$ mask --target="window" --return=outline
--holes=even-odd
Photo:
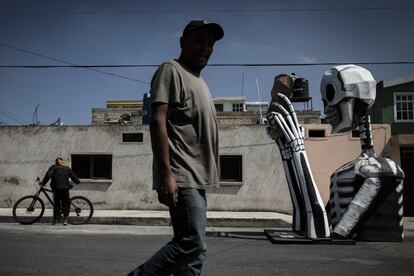
[[[132,142],[143,142],[143,133],[122,133],[122,142],[127,142],[125,143]]]
[[[412,92],[410,93],[395,93],[394,96],[394,117],[396,122],[414,122],[414,93]]]
[[[242,156],[240,155],[221,155],[220,158],[220,181],[227,182],[242,182]]]
[[[359,129],[355,129],[357,130],[352,130],[351,135],[353,138],[359,138],[360,136]]]
[[[320,138],[321,137],[325,137],[325,130],[323,129],[309,129],[308,132],[308,137],[316,137]]]
[[[95,179],[112,179],[112,155],[99,155],[77,154],[72,154],[71,158],[72,160],[72,169],[75,174],[80,178]]]
[[[217,112],[223,112],[223,104],[215,104],[215,108]]]
[[[237,103],[239,104],[232,104],[232,111],[235,112],[242,112],[243,110],[243,104],[241,103]]]

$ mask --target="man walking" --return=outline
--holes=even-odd
[[[181,51],[180,57],[176,60],[171,60],[162,64],[158,69],[151,82],[152,116],[150,127],[152,148],[154,157],[153,164],[153,188],[157,191],[159,202],[169,207],[174,234],[173,240],[159,250],[154,256],[133,271],[128,275],[200,275],[206,252],[205,232],[206,224],[206,210],[207,206],[205,191],[206,186],[218,186],[218,128],[215,109],[208,87],[200,75],[202,69],[206,66],[212,52],[215,42],[223,38],[224,34],[222,27],[217,24],[204,21],[191,21],[185,28],[180,39]]]

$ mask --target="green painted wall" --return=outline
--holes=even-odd
[[[382,119],[381,122],[376,121],[376,123],[386,123],[391,125],[391,129],[392,135],[399,134],[414,134],[414,122],[408,122],[400,123],[394,122],[394,92],[414,92],[414,82],[409,82],[404,84],[383,88],[384,87],[379,88],[377,92],[377,101],[379,101],[375,103],[380,105],[378,109],[380,110]]]

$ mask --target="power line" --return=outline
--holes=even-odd
[[[334,11],[341,12],[368,11],[389,11],[410,10],[414,9],[412,6],[401,6],[397,7],[377,7],[333,8],[297,8],[263,9],[208,9],[204,10],[198,9],[182,9],[160,10],[125,10],[109,11],[83,10],[78,10],[64,11],[60,10],[36,11],[25,10],[17,11],[0,11],[0,14],[70,14],[156,14],[179,13],[274,13],[297,12],[330,12]]]
[[[0,113],[12,120],[19,123],[20,124],[28,124],[21,119],[10,112],[1,107],[0,108]]]
[[[146,82],[141,80],[135,79],[121,75],[113,73],[111,73],[99,70],[94,67],[88,67],[82,66],[69,62],[63,60],[48,56],[38,53],[24,49],[8,44],[1,42],[0,41],[0,46],[1,46],[12,49],[29,54],[35,56],[54,61],[65,64],[70,67],[81,68],[92,71],[111,76],[136,82],[144,84],[149,84],[149,82]]]
[[[110,65],[0,65],[0,68],[35,68],[33,69],[40,68],[91,68],[127,68],[148,67],[157,67],[161,64],[112,64]]]
[[[354,61],[355,62],[349,61],[343,61],[339,62],[326,62],[304,63],[243,63],[238,63],[216,64],[210,64],[206,66],[219,67],[282,67],[295,66],[299,67],[306,66],[319,66],[332,65],[332,66],[340,64],[345,64],[368,65],[389,65],[414,64],[414,61],[372,61],[366,62],[360,61],[362,62]]]
[[[213,67],[292,67],[315,66],[332,66],[340,64],[372,65],[410,65],[414,64],[414,61],[353,61],[343,61],[339,62],[327,62],[305,63],[223,63],[209,64],[206,66]],[[40,69],[55,68],[122,68],[131,68],[154,67],[158,67],[159,64],[105,64],[101,65],[95,64],[96,65],[91,64],[87,65],[0,65],[0,68]]]
[[[6,126],[10,126],[9,125],[5,123],[1,120],[0,121],[0,125]]]
[[[22,119],[12,113],[1,107],[0,108],[0,113],[1,113],[13,120],[22,124],[26,124],[25,120]]]

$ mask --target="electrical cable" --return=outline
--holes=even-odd
[[[204,10],[198,9],[153,10],[127,10],[105,11],[88,10],[80,11],[82,10],[62,11],[57,10],[41,11],[25,10],[15,11],[0,11],[0,14],[70,14],[153,14],[180,13],[275,13],[308,12],[330,12],[334,11],[339,12],[370,11],[376,12],[377,11],[397,11],[401,10],[410,11],[414,9],[412,6],[400,6],[398,7],[371,7],[349,8],[296,8],[262,9],[208,9]]]
[[[68,66],[72,67],[81,68],[99,73],[116,77],[144,84],[149,84],[151,83],[147,82],[141,80],[135,79],[121,75],[107,72],[96,69],[93,68],[95,67],[88,67],[82,66],[69,62],[59,59],[41,54],[31,51],[24,49],[8,44],[1,42],[0,41],[0,46],[1,46],[12,49],[29,54],[35,56],[65,64]]]
[[[5,123],[1,120],[0,121],[0,125],[5,126],[9,126],[9,125]]]
[[[129,68],[152,67],[158,67],[160,64],[105,64],[107,65],[90,64],[80,65],[69,62],[48,56],[14,46],[6,43],[0,42],[0,46],[12,49],[32,55],[58,62],[67,65],[0,65],[0,68],[76,68],[81,68],[117,77],[145,84],[151,84],[145,81],[134,79],[120,75],[99,70],[94,68]],[[315,66],[332,66],[340,64],[370,65],[409,65],[414,64],[414,61],[358,61],[354,62],[326,62],[304,63],[229,63],[207,64],[210,67],[292,67]]]
[[[331,62],[309,63],[234,63],[212,64],[207,64],[207,67],[294,67],[317,66],[334,66],[340,64],[370,65],[413,65],[414,61],[375,61],[361,62],[363,61],[351,62],[344,61],[342,62]],[[0,65],[0,68],[40,69],[53,68],[86,68],[84,69],[93,68],[134,68],[153,67],[157,67],[161,64],[100,64],[102,65],[94,64],[89,64],[87,65]],[[148,84],[150,83],[144,82]]]
[[[0,113],[12,120],[18,123],[19,124],[25,125],[23,124],[26,124],[22,122],[18,120],[17,120],[3,112],[4,111],[0,111]]]
[[[13,120],[22,124],[26,124],[25,120],[22,119],[12,113],[1,107],[0,108],[0,112],[9,118]]]

